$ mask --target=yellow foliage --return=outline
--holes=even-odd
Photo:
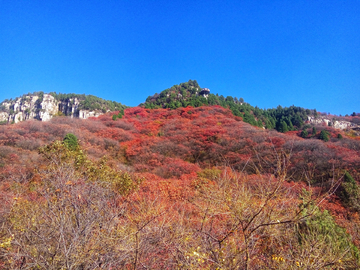
[[[143,178],[137,178],[130,175],[129,173],[116,170],[108,166],[106,157],[104,157],[98,162],[94,162],[88,159],[85,153],[81,149],[71,150],[61,141],[56,141],[39,149],[39,153],[43,155],[48,162],[47,171],[55,171],[62,167],[67,168],[71,167],[75,169],[78,178],[81,178],[93,182],[95,181],[102,184],[102,186],[111,188],[115,191],[123,195],[129,194],[131,191],[136,189],[143,180]],[[73,180],[68,180],[64,185],[74,185]]]
[[[13,238],[13,235],[9,237],[2,240],[1,239],[0,248],[9,248],[11,246],[11,242]]]

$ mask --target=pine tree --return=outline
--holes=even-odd
[[[69,133],[64,137],[63,141],[69,150],[76,150],[78,147],[78,143],[77,138],[74,134],[70,133]]]
[[[308,134],[307,130],[302,130],[301,135],[302,138],[306,138],[308,135]]]
[[[349,172],[345,172],[344,179],[339,190],[338,195],[342,202],[353,210],[357,211],[360,209],[360,205],[359,201],[360,197],[360,189],[358,185]]]
[[[329,141],[329,136],[327,131],[326,130],[322,130],[320,134],[319,139],[320,139],[326,142]]]
[[[285,121],[283,119],[280,123],[280,126],[278,131],[279,131],[283,133],[288,132],[289,130],[289,129]]]
[[[317,132],[316,127],[313,127],[312,130],[312,135],[315,136]]]

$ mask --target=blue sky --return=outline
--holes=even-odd
[[[360,111],[360,0],[336,1],[326,0],[292,1],[204,1],[177,1],[142,1],[138,0],[126,1],[77,1],[36,1],[0,0],[0,101],[34,91],[89,94],[135,106],[144,101],[150,95],[190,79],[197,80],[200,86],[210,88],[211,92],[243,98],[252,105],[262,108],[294,105],[342,115]]]

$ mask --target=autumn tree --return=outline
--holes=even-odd
[[[65,142],[56,141],[38,150],[43,156],[45,165],[38,168],[31,189],[36,193],[29,197],[26,188],[14,198],[14,202],[11,212],[3,219],[1,234],[8,244],[0,246],[0,255],[7,269],[35,268],[42,269],[79,269],[108,268],[112,266],[120,267],[126,265],[130,260],[132,248],[131,239],[126,239],[126,227],[128,223],[122,224],[119,219],[119,215],[123,215],[125,210],[121,198],[135,188],[138,182],[128,174],[113,170],[102,159],[98,164],[88,160],[81,149],[70,150]]]

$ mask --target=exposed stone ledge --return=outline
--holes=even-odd
[[[55,116],[60,114],[68,116],[73,117],[84,119],[91,117],[97,117],[104,114],[100,111],[79,110],[79,106],[80,102],[77,98],[71,99],[70,98],[68,102],[58,101],[50,94],[44,94],[41,102],[37,102],[40,96],[27,96],[23,98],[19,98],[12,102],[4,102],[1,104],[5,110],[0,113],[0,121],[2,122],[6,121],[9,123],[13,122],[17,123],[24,120],[35,119],[43,121],[48,121]]]
[[[344,130],[349,129],[353,129],[358,128],[358,125],[355,124],[347,121],[340,121],[332,119],[329,119],[323,116],[314,117],[312,116],[308,116],[308,123],[315,124],[324,125],[328,126],[330,122],[330,124],[333,128],[338,129]]]

